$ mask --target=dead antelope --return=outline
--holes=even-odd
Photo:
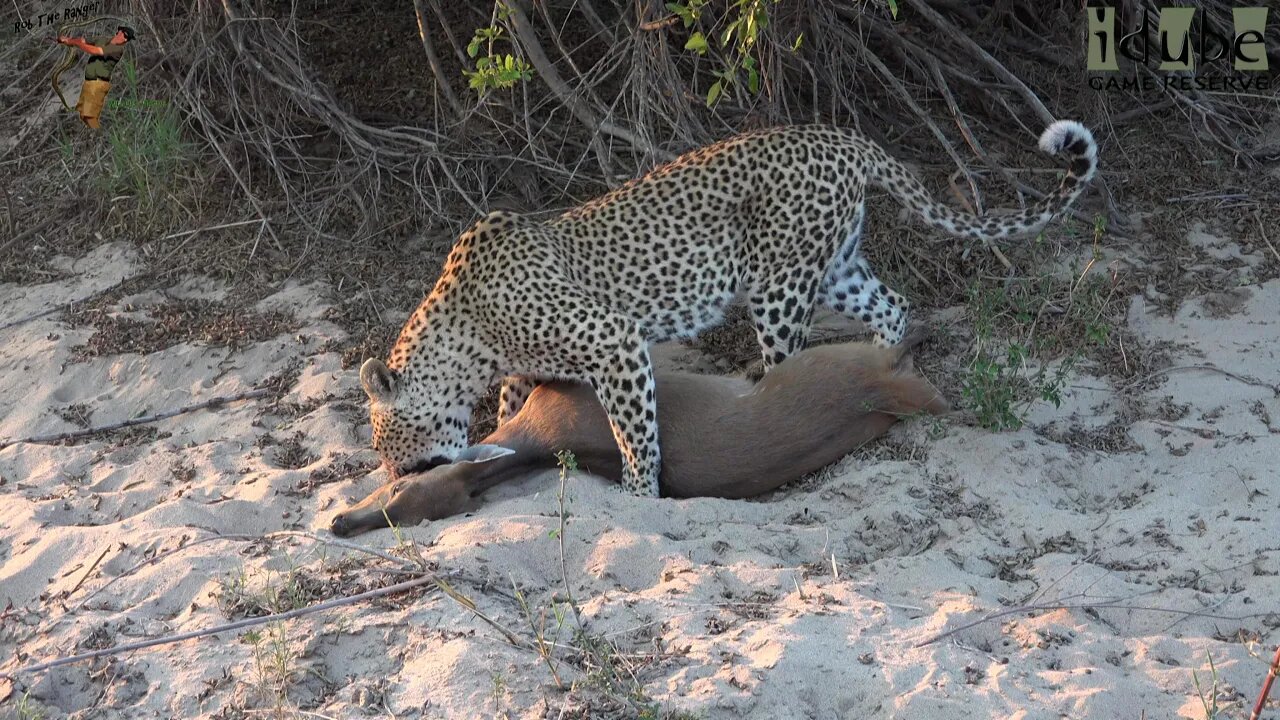
[[[758,495],[817,470],[886,432],[899,418],[922,411],[936,415],[950,410],[946,400],[914,370],[907,351],[921,339],[916,335],[889,349],[862,342],[811,347],[785,360],[754,384],[744,379],[676,372],[658,373],[656,381],[662,449],[662,495],[676,497],[708,496],[735,499]],[[604,410],[590,386],[565,382],[550,382],[536,387],[519,413],[477,445],[467,448],[455,462],[388,482],[361,502],[332,518],[331,529],[338,536],[349,536],[387,526],[389,522],[404,525],[445,518],[463,511],[475,497],[492,487],[539,469],[556,467],[556,451],[572,450],[580,468],[618,482],[622,476],[621,459]]]

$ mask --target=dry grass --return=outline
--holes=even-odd
[[[758,93],[745,89],[743,45],[711,41],[705,56],[684,48],[695,30],[716,39],[736,17],[733,3],[711,2],[693,27],[670,16],[665,4],[600,0],[518,4],[510,15],[486,3],[307,1],[297,4],[228,2],[129,7],[141,37],[114,89],[101,134],[88,133],[70,114],[42,114],[49,69],[59,50],[25,34],[0,51],[8,79],[0,108],[0,168],[8,179],[0,191],[0,280],[33,284],[61,277],[54,255],[78,256],[99,243],[123,239],[136,244],[148,268],[139,283],[157,287],[193,272],[227,281],[248,302],[291,278],[323,278],[333,287],[333,319],[351,334],[338,345],[346,367],[385,353],[403,316],[429,288],[456,233],[485,209],[505,208],[541,213],[582,201],[681,151],[750,127],[815,120],[860,127],[908,161],[941,197],[981,212],[1031,201],[1052,184],[1031,141],[1052,116],[1079,118],[1097,130],[1104,156],[1100,189],[1043,243],[1013,243],[995,252],[933,237],[901,222],[884,194],[870,197],[867,251],[881,276],[922,308],[965,305],[972,286],[1024,288],[1091,243],[1099,217],[1108,225],[1105,249],[1138,261],[1122,268],[1114,297],[1153,285],[1162,308],[1223,284],[1222,268],[1183,236],[1190,218],[1201,218],[1269,258],[1242,278],[1254,283],[1280,275],[1280,259],[1265,231],[1280,219],[1274,186],[1255,179],[1280,153],[1274,137],[1280,93],[1148,95],[1089,91],[1085,86],[1081,8],[1065,0],[1036,4],[902,0],[896,20],[885,4],[852,5],[821,0],[773,4],[749,51],[761,79]],[[287,317],[247,315],[231,305],[169,303],[132,318],[106,311],[105,302],[67,316],[97,329],[82,353],[149,352],[183,340],[229,346],[290,328]],[[477,67],[466,46],[483,26],[505,37],[477,54],[510,53],[534,69],[530,80],[478,94],[466,85]],[[727,370],[749,368],[757,356],[750,328],[740,320],[702,337]],[[1118,331],[1089,357],[1120,375],[1150,371]],[[1082,329],[1064,314],[1039,313],[1036,334],[1064,345],[1043,348],[1045,356],[1068,353]],[[707,91],[726,69],[737,67],[739,83],[708,108]],[[478,413],[477,435],[491,426],[492,397]],[[1231,16],[1224,0],[1206,0],[1217,21]],[[1070,299],[1059,287],[1044,297],[1053,308]],[[355,47],[371,62],[334,62]],[[1100,317],[1116,326],[1119,304],[1110,301]],[[1133,221],[1157,203],[1163,212]]]

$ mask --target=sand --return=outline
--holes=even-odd
[[[147,718],[316,717],[477,718],[635,717],[645,705],[654,717],[755,718],[1205,718],[1202,697],[1229,718],[1248,716],[1280,627],[1280,494],[1274,481],[1280,446],[1280,324],[1280,280],[1187,300],[1170,317],[1141,295],[1131,299],[1128,326],[1142,341],[1171,343],[1173,366],[1153,377],[1120,382],[1085,365],[1073,372],[1062,408],[1038,404],[1021,431],[991,432],[953,419],[900,424],[879,447],[852,455],[820,474],[756,501],[635,499],[592,476],[569,476],[563,569],[582,614],[584,641],[575,642],[572,612],[557,635],[553,601],[563,597],[556,472],[492,491],[474,513],[421,526],[358,536],[354,545],[396,554],[414,553],[526,646],[542,625],[556,674],[535,650],[514,646],[460,603],[431,587],[299,618],[0,680],[0,717]],[[157,349],[82,356],[96,329],[51,312],[0,330],[0,440],[100,426],[254,388],[274,376],[284,378],[284,395],[238,402],[68,444],[21,442],[0,450],[0,672],[67,655],[238,620],[273,587],[273,608],[295,607],[404,580],[388,560],[325,542],[330,516],[378,485],[358,379],[332,348],[344,331],[324,319],[323,287],[292,284],[256,307],[292,313],[294,325],[276,333],[270,322],[237,347],[220,347],[201,336]],[[67,278],[37,286],[0,285],[0,327],[92,295],[140,272],[141,262],[125,244],[105,244],[86,257],[61,261]],[[176,287],[125,293],[110,306],[110,316],[154,322],[149,310],[168,302],[224,299],[227,289],[195,277]],[[1228,254],[1240,249],[1202,233],[1198,241]],[[691,364],[690,350],[666,351],[667,363]],[[315,534],[254,539],[286,529]],[[575,647],[597,647],[585,661]]]

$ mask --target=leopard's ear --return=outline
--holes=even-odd
[[[385,363],[375,358],[369,358],[361,367],[359,376],[362,387],[373,402],[389,403],[394,400],[398,389],[398,380],[395,373],[387,367]]]

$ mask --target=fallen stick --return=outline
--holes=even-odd
[[[207,231],[224,229],[268,222],[271,218],[252,218],[254,219],[226,223],[189,230],[179,231],[162,237],[158,240],[163,241],[192,235]]]
[[[1258,698],[1249,717],[1249,720],[1260,720],[1261,715],[1269,695],[1275,679],[1280,672],[1280,646],[1278,646],[1276,653],[1269,667],[1268,673]]]
[[[246,619],[213,627],[125,644],[81,654],[52,660],[11,671],[0,671],[0,677],[18,681],[18,674],[38,672],[74,663],[192,639],[278,621],[283,621],[337,607],[353,604],[361,601],[399,592],[430,583],[441,584],[441,579],[432,573],[412,580],[350,596],[330,600],[311,606],[259,617]]]
[[[1227,615],[1171,608],[1135,605],[1119,602],[1102,601],[1098,602],[1069,604],[1057,603],[1033,604],[1015,607],[991,613],[947,631],[936,634],[913,645],[912,648],[920,648],[977,626],[1004,617],[1024,613],[1051,610],[1096,609],[1115,609],[1177,614],[1214,619],[1237,621],[1257,617],[1264,617],[1269,613],[1255,613],[1243,615]]]
[[[1271,384],[1254,378],[1243,376],[1210,364],[1200,364],[1194,365],[1176,366],[1158,370],[1130,383],[1119,390],[1122,394],[1154,378],[1177,371],[1188,370],[1199,370],[1215,372],[1236,380],[1242,383],[1271,390],[1276,397],[1280,397],[1280,386]]]
[[[20,318],[6,323],[0,326],[0,330],[4,330],[48,316],[65,308],[65,304],[52,307]]]
[[[90,576],[110,550],[109,544],[102,551],[95,561],[89,567],[83,574],[79,580],[67,594],[68,597],[76,592]]]
[[[0,450],[19,443],[49,443],[85,437],[139,425],[155,422],[198,410],[220,406],[228,403],[258,398],[273,394],[273,389],[259,388],[231,395],[217,397],[151,415],[130,419],[113,424],[60,433],[33,436],[0,442]]]
[[[336,538],[326,538],[306,531],[279,531],[263,535],[243,534],[227,534],[213,535],[195,539],[184,543],[178,547],[159,553],[132,566],[86,596],[72,611],[77,611],[84,607],[91,599],[107,589],[118,581],[130,576],[145,567],[204,543],[216,541],[247,541],[251,542],[269,540],[281,537],[301,537],[378,557],[399,564],[404,570],[419,571],[414,563],[394,556],[379,550]]]
[[[90,293],[87,297],[73,299],[57,304],[34,313],[0,325],[0,330],[4,330],[36,320],[57,312],[68,310],[78,304],[87,303],[96,298],[101,297],[124,286],[127,282],[141,278],[146,277],[145,273],[129,277],[124,277],[118,282],[106,288]]]

